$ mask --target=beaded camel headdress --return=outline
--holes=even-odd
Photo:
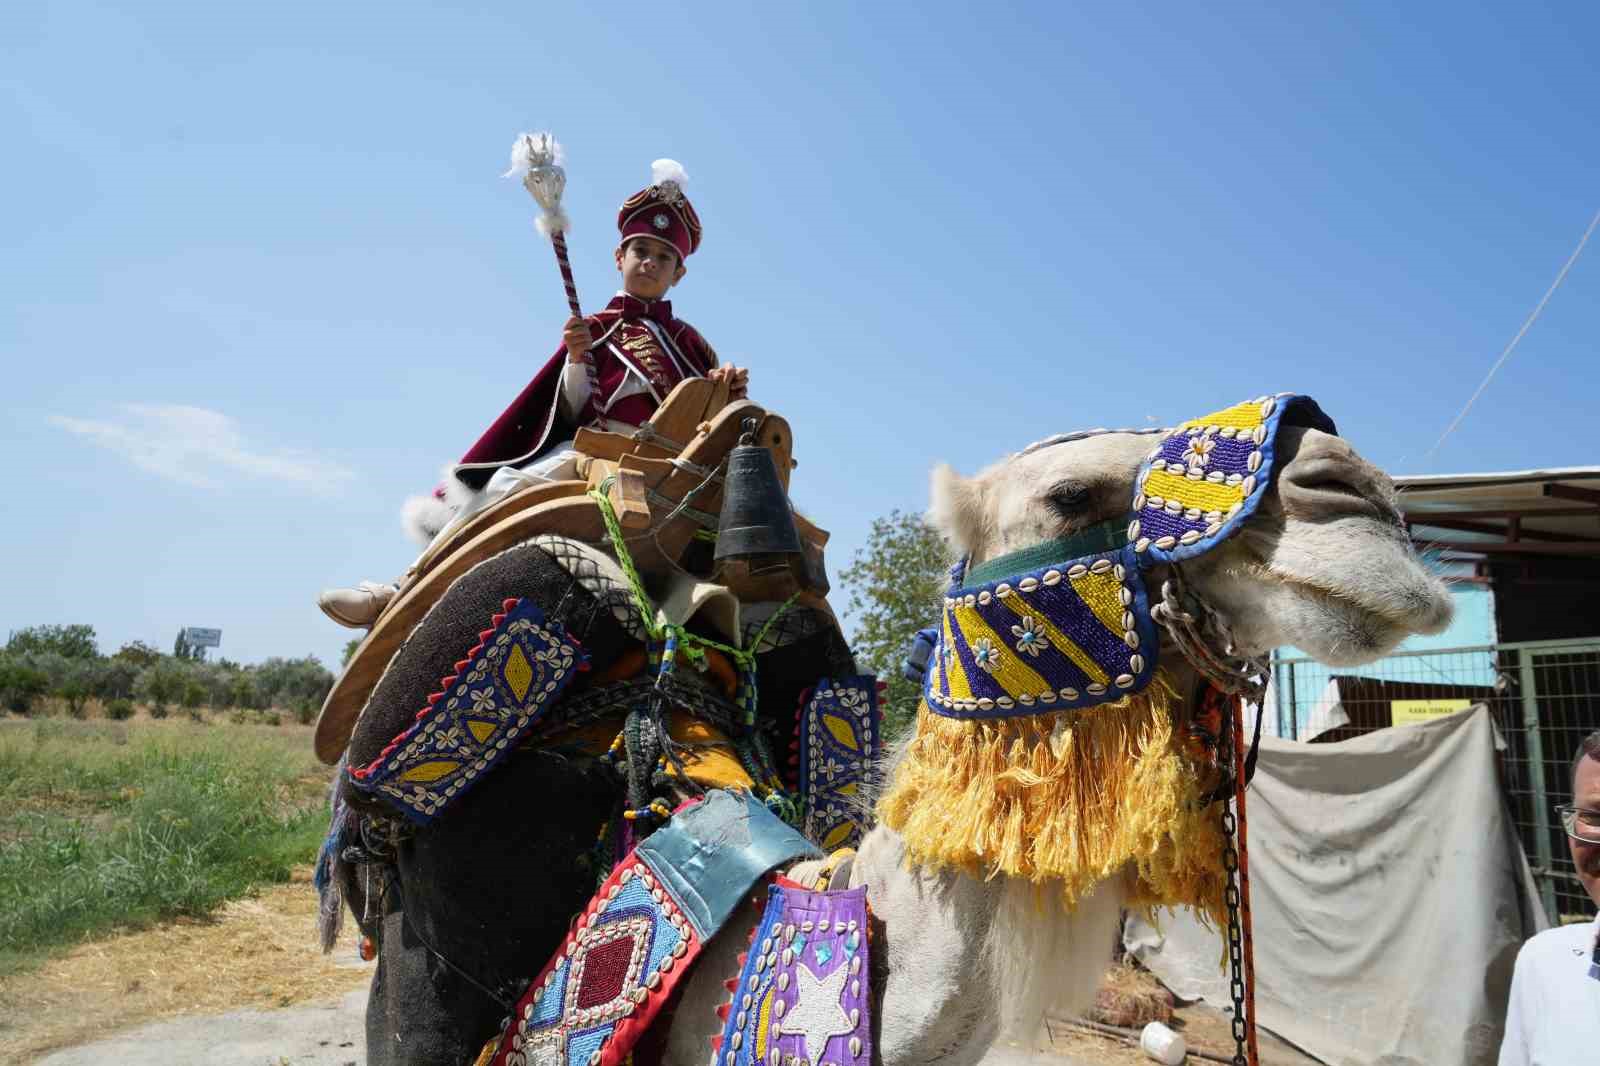
[[[931,712],[953,718],[998,718],[1096,706],[1145,690],[1155,674],[1160,646],[1142,574],[1148,567],[1194,558],[1226,540],[1255,512],[1276,472],[1276,438],[1286,412],[1297,411],[1297,420],[1333,432],[1333,425],[1309,397],[1285,395],[1251,400],[1186,422],[1163,435],[1142,466],[1132,487],[1131,518],[1112,519],[1076,534],[1001,557],[968,570],[965,561],[953,568],[934,656],[924,676],[924,695]],[[1084,437],[1080,434],[1041,442],[1034,450]]]
[[[974,566],[959,562],[953,569],[915,731],[877,808],[884,822],[903,836],[909,856],[921,863],[1054,883],[1068,906],[1118,870],[1131,869],[1130,906],[1189,905],[1221,921],[1225,878],[1218,812],[1206,802],[1199,771],[1172,716],[1174,693],[1157,672],[1160,641],[1144,579],[1149,568],[1194,558],[1228,539],[1257,511],[1277,471],[1277,438],[1286,418],[1333,433],[1333,424],[1307,396],[1282,395],[1255,399],[1183,423],[1171,431],[1147,431],[1158,438],[1130,487],[1131,511],[1094,527]],[[1111,430],[1054,437],[1031,447],[1030,452]]]

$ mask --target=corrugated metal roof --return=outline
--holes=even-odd
[[[1418,543],[1439,545],[1448,551],[1495,555],[1516,554],[1600,557],[1600,466],[1500,472],[1403,476],[1394,479],[1401,492],[1401,505]]]

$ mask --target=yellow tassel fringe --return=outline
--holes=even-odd
[[[1160,678],[1143,693],[1092,709],[986,721],[964,721],[938,716],[919,706],[916,733],[878,806],[880,818],[904,837],[909,857],[924,866],[957,868],[977,877],[1012,876],[1040,883],[1057,881],[1068,908],[1096,884],[1129,869],[1132,906],[1147,910],[1160,906],[1189,905],[1214,922],[1225,922],[1220,804],[1202,809],[1201,775],[1174,734],[1172,690]]]

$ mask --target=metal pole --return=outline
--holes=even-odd
[[[1551,877],[1553,857],[1550,836],[1550,805],[1546,785],[1543,747],[1533,657],[1527,649],[1518,649],[1518,658],[1522,708],[1532,794],[1532,811],[1535,839],[1535,874],[1539,881],[1541,900],[1550,922],[1554,924],[1559,922],[1554,883]]]
[[[1288,674],[1288,687],[1290,724],[1289,735],[1290,739],[1298,741],[1299,726],[1297,689],[1296,684],[1296,665],[1293,661],[1287,664]]]

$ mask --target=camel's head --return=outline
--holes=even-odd
[[[1439,632],[1448,622],[1452,608],[1445,588],[1414,553],[1401,522],[1392,481],[1339,437],[1315,404],[1302,398],[1253,401],[1187,424],[1175,432],[1094,432],[1053,438],[965,479],[945,465],[934,472],[932,518],[973,567],[1061,537],[1093,543],[1097,526],[1108,541],[1119,527],[1132,537],[1150,588],[1157,589],[1165,567],[1177,562],[1191,590],[1219,614],[1241,656],[1258,657],[1289,643],[1332,665],[1354,665],[1384,655],[1409,634]]]

